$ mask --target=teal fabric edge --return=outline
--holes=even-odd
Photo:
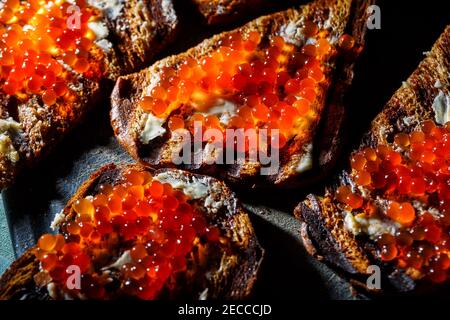
[[[6,215],[4,208],[4,205],[2,196],[0,193],[0,276],[7,269],[14,259],[14,252]]]

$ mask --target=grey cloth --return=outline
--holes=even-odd
[[[14,253],[10,236],[10,234],[3,204],[3,199],[0,194],[0,274],[3,274],[7,267],[11,264],[14,259]]]

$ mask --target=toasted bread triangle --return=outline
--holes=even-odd
[[[11,145],[18,154],[17,158],[13,162],[6,152],[2,151],[0,155],[0,190],[10,185],[24,168],[31,167],[48,154],[69,131],[83,121],[90,110],[94,107],[100,107],[99,102],[103,101],[108,96],[107,92],[111,90],[111,81],[116,79],[120,75],[127,74],[145,66],[173,39],[177,30],[178,20],[173,7],[172,1],[164,1],[164,8],[161,1],[118,1],[113,9],[108,0],[90,1],[91,7],[98,9],[100,19],[97,25],[90,30],[99,33],[94,46],[89,49],[89,61],[98,63],[99,72],[98,76],[89,78],[82,74],[77,73],[63,63],[64,68],[70,76],[69,87],[75,92],[73,102],[58,102],[51,106],[46,105],[42,100],[41,96],[36,94],[30,95],[26,101],[7,95],[0,89],[0,120],[13,120],[19,127],[15,130],[7,130],[6,134],[11,141]]]
[[[380,262],[375,253],[376,248],[371,241],[364,240],[360,241],[348,230],[344,226],[344,211],[339,208],[333,194],[339,184],[352,184],[347,173],[343,172],[339,177],[337,185],[330,186],[324,196],[309,195],[306,200],[300,203],[293,213],[301,220],[304,226],[302,236],[309,252],[346,274],[350,279],[355,280],[366,289],[366,281],[370,272],[367,268],[372,264],[381,265],[383,278],[386,285],[382,288],[382,292],[415,292],[420,294],[421,290],[432,291],[440,286],[433,288],[412,277],[392,264]],[[421,123],[426,120],[436,120],[436,115],[432,106],[435,99],[441,92],[449,93],[450,89],[450,25],[445,30],[417,68],[402,86],[395,93],[383,109],[372,122],[369,130],[365,135],[358,150],[368,147],[375,147],[381,144],[392,144],[395,133],[410,132],[420,128]]]
[[[232,191],[222,182],[210,177],[196,175],[179,170],[167,169],[162,169],[152,173],[154,177],[159,177],[162,183],[169,183],[181,188],[200,181],[207,192],[192,198],[209,223],[220,228],[221,232],[229,240],[229,246],[225,249],[209,249],[205,257],[206,261],[198,262],[192,262],[188,270],[176,276],[177,285],[167,285],[156,298],[161,299],[242,299],[250,296],[264,252],[259,244],[248,216]],[[17,299],[52,299],[45,285],[41,287],[37,286],[34,278],[39,271],[39,262],[36,258],[32,247],[24,253],[0,278],[0,300]],[[114,184],[121,181],[123,174],[131,169],[139,171],[149,170],[139,165],[117,166],[111,164],[100,169],[84,182],[66,205],[53,226],[57,228],[63,221],[72,221],[77,215],[72,206],[77,200],[97,193],[102,183]]]
[[[290,140],[289,145],[282,150],[280,157],[280,168],[276,173],[266,176],[260,175],[261,163],[248,161],[243,164],[227,165],[208,165],[204,162],[191,165],[180,165],[181,168],[197,172],[210,174],[242,186],[270,187],[274,185],[281,187],[291,187],[307,184],[322,177],[334,163],[339,150],[342,126],[345,113],[345,104],[343,97],[351,82],[353,75],[352,69],[354,61],[336,59],[327,64],[325,73],[327,78],[321,85],[314,108],[319,116],[313,119],[310,129],[303,131]],[[159,75],[165,67],[176,67],[188,57],[201,58],[213,51],[230,32],[225,32],[206,40],[184,53],[166,58],[141,72],[119,78],[117,82],[111,98],[112,103],[111,120],[116,136],[123,147],[137,160],[155,167],[174,166],[171,158],[173,151],[180,148],[180,142],[168,133],[158,137],[148,143],[143,143],[140,138],[144,128],[143,121],[147,113],[138,107],[140,99],[157,84]],[[329,0],[319,0],[301,7],[261,17],[235,30],[243,34],[253,31],[257,31],[265,42],[270,36],[281,35],[290,43],[302,43],[301,36],[297,34],[299,26],[305,21],[311,20],[327,32],[326,38],[334,45],[342,34],[347,33],[353,36],[358,46],[363,46],[366,24],[367,8],[373,1]],[[298,169],[303,159],[313,156],[312,170]],[[314,148],[307,148],[312,144]],[[167,122],[162,125],[167,127]]]

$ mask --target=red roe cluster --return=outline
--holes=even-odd
[[[402,226],[395,235],[385,234],[378,239],[381,259],[385,261],[396,261],[399,267],[416,269],[427,276],[434,282],[443,282],[449,279],[450,271],[450,122],[443,126],[437,126],[432,120],[426,120],[420,130],[409,133],[399,133],[395,136],[393,146],[380,145],[376,149],[367,148],[353,154],[351,158],[352,176],[356,185],[370,191],[371,197],[378,196],[389,201],[385,214],[387,218],[397,222]],[[356,210],[364,213],[369,217],[379,214],[372,202],[359,194],[353,193],[349,186],[341,186],[336,193],[337,200],[344,204],[348,210]],[[418,212],[413,205],[414,200],[429,211]]]
[[[45,104],[52,105],[56,103],[58,99],[70,98],[70,90],[67,86],[70,82],[70,74],[63,66],[62,61],[77,73],[83,74],[87,77],[93,77],[99,68],[89,61],[89,51],[92,47],[95,35],[88,27],[88,22],[96,20],[97,16],[93,8],[88,7],[84,1],[76,1],[76,5],[80,8],[80,23],[79,28],[69,29],[68,24],[75,11],[67,9],[73,5],[63,0],[50,1],[46,0],[33,0],[27,1],[7,0],[0,11],[0,88],[5,94],[16,96],[21,99],[25,99],[31,95],[40,95]]]
[[[177,273],[185,271],[187,267],[187,258],[196,246],[203,243],[219,243],[221,236],[218,228],[209,226],[199,211],[189,203],[189,198],[182,192],[172,188],[170,184],[161,183],[153,179],[150,173],[131,170],[124,175],[123,183],[114,186],[105,184],[100,187],[101,192],[94,197],[81,199],[72,205],[77,217],[62,225],[62,234],[55,235],[47,234],[40,237],[35,253],[44,271],[61,291],[76,297],[80,294],[92,299],[106,299],[123,295],[146,299],[154,299],[160,291]],[[102,268],[114,262],[111,256],[113,252],[119,256],[128,250],[131,260],[120,267],[118,276],[113,286],[109,273],[105,273]],[[66,282],[71,273],[66,272],[71,265],[79,266],[81,273],[81,290],[67,288]]]
[[[200,121],[205,129],[213,128],[223,131],[227,128],[263,128],[280,130],[279,147],[283,147],[298,127],[298,120],[314,117],[313,105],[320,88],[320,84],[325,78],[323,62],[336,50],[323,35],[315,23],[306,22],[302,31],[305,38],[315,40],[299,48],[285,41],[283,37],[273,36],[265,43],[258,32],[249,32],[245,37],[239,32],[234,32],[220,41],[218,48],[205,57],[196,59],[190,57],[176,67],[167,67],[163,70],[160,82],[154,87],[149,96],[144,97],[140,103],[142,109],[159,117],[166,117],[174,110],[183,105],[192,106],[197,113],[186,120],[176,115],[169,117],[168,127],[172,131],[183,128],[189,129],[192,133],[193,121]],[[236,115],[231,118],[227,124],[221,123],[217,115],[204,115],[218,98],[230,99],[238,106]],[[340,49],[351,50],[355,44],[352,37],[345,35],[339,41]]]

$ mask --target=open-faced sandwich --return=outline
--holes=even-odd
[[[87,111],[105,94],[104,85],[109,80],[114,80],[120,75],[135,71],[150,61],[173,37],[178,23],[171,1],[116,1],[94,0],[67,1],[63,0],[50,1],[44,0],[21,1],[17,0],[0,1],[0,189],[10,185],[22,168],[30,166],[49,152],[66,133],[82,120]]]
[[[166,58],[137,73],[119,78],[112,95],[112,125],[119,141],[134,158],[148,165],[157,167],[174,166],[196,172],[205,173],[247,186],[293,186],[309,182],[321,176],[334,162],[338,151],[345,109],[343,97],[351,82],[353,64],[363,45],[369,1],[335,0],[318,0],[304,6],[261,17],[233,31],[216,35],[184,53]]]
[[[381,278],[381,288],[368,288],[385,292],[423,292],[429,290],[448,289],[450,277],[450,81],[450,25],[440,37],[426,57],[401,88],[397,91],[374,121],[359,147],[352,153],[349,171],[342,172],[336,185],[329,188],[324,196],[309,195],[295,210],[295,214],[303,223],[302,236],[309,252],[337,268],[355,281],[366,287],[368,276],[378,269],[370,265],[379,267],[377,276]]]
[[[221,182],[213,178],[172,169],[164,169],[152,172],[138,165],[120,166],[110,165],[101,169],[82,185],[60,214],[56,217],[52,227],[57,228],[60,233],[43,235],[34,247],[30,249],[7,270],[0,279],[0,299],[115,299],[119,298],[144,299],[218,299],[242,299],[250,295],[263,254],[256,238],[248,216],[232,192]]]

